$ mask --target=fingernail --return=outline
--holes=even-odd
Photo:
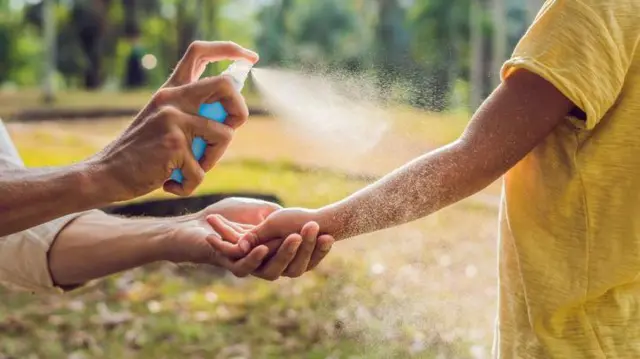
[[[320,246],[321,250],[326,251],[330,250],[333,244],[333,242],[326,242],[328,243],[324,243]]]
[[[251,249],[251,245],[250,244],[247,240],[243,239],[241,239],[238,244],[243,251],[243,252],[247,253]]]
[[[301,245],[301,241],[296,241],[291,244],[288,249],[290,254],[296,253],[300,245]]]
[[[259,59],[259,55],[255,52],[253,51],[248,49],[244,49],[245,53],[249,56],[251,57],[255,57],[256,61],[257,60]]]

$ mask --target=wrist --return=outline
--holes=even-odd
[[[319,225],[321,233],[331,235],[338,241],[351,236],[346,230],[349,226],[351,214],[334,204],[326,206],[317,210],[317,221]]]
[[[94,208],[111,204],[126,199],[121,196],[120,192],[114,184],[113,178],[109,173],[107,165],[100,161],[95,159],[90,159],[80,163],[76,167],[76,171],[79,181],[79,187],[83,197],[92,199],[96,204]]]
[[[154,224],[152,225],[153,229],[153,235],[149,236],[146,244],[150,254],[150,261],[154,262],[157,261],[165,261],[176,262],[176,253],[179,248],[176,248],[176,233],[178,229],[177,225],[163,219],[156,219]]]
[[[131,244],[131,248],[126,250],[131,252],[138,253],[136,260],[137,266],[165,260],[168,252],[167,246],[171,241],[173,233],[171,223],[163,219],[157,218],[152,218],[128,219],[118,218],[120,225],[120,229],[122,232],[119,237],[125,240]]]

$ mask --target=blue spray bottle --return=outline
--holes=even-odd
[[[222,74],[230,76],[232,80],[235,89],[239,92],[243,89],[246,80],[253,66],[252,63],[246,60],[237,60],[228,67]],[[199,108],[199,115],[217,122],[224,123],[224,122],[228,115],[224,108],[220,102],[216,102],[211,104],[201,104]],[[192,141],[192,152],[196,160],[199,161],[204,154],[207,144],[204,139],[197,137]],[[182,183],[183,179],[183,175],[181,169],[174,169],[170,178],[178,183]]]

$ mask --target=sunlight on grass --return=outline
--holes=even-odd
[[[434,147],[447,144],[457,139],[462,133],[469,121],[470,117],[468,113],[463,111],[442,113],[431,113],[411,108],[403,107],[398,107],[394,112],[395,117],[394,125],[399,132],[406,133],[410,133],[413,137],[423,139]]]
[[[285,162],[272,162],[266,163],[259,161],[241,160],[222,162],[206,176],[202,184],[197,189],[196,194],[248,191],[278,195],[288,206],[299,206],[316,207],[340,199],[367,184],[363,181],[354,180],[326,171],[315,171],[305,172]],[[36,129],[28,134],[20,133],[16,138],[16,144],[25,164],[30,167],[59,166],[81,161],[99,150],[99,146],[82,141],[72,134],[57,136]],[[174,196],[158,190],[136,200],[142,200],[153,197],[170,198]]]
[[[466,205],[456,206],[399,229],[366,235],[363,239],[336,244],[340,248],[319,269],[296,280],[283,280],[273,283],[252,279],[238,280],[214,268],[157,264],[118,275],[64,296],[33,296],[0,290],[4,302],[0,307],[0,352],[13,357],[23,357],[36,352],[40,358],[68,356],[106,358],[167,358],[190,357],[243,358],[373,358],[469,358],[469,335],[458,329],[458,320],[471,328],[484,318],[487,303],[494,300],[486,288],[495,279],[488,275],[482,282],[459,277],[468,266],[493,266],[492,246],[482,245],[495,235],[494,210]],[[318,207],[339,199],[366,185],[367,181],[350,178],[328,170],[307,171],[289,161],[236,159],[222,162],[206,176],[197,193],[250,191],[276,195],[288,206]],[[11,126],[10,131],[26,164],[34,167],[63,165],[83,160],[100,149],[126,122],[99,122]],[[435,117],[407,110],[398,113],[402,129],[430,139],[439,138],[442,143],[452,140],[466,123],[463,115]],[[466,304],[477,316],[448,314],[453,298]],[[143,198],[173,196],[157,190]],[[425,126],[426,117],[443,126]],[[441,336],[452,328],[459,334]],[[470,237],[479,239],[465,244]],[[464,218],[465,226],[460,226],[460,218]],[[466,293],[464,299],[454,293]],[[451,246],[464,246],[455,251]]]

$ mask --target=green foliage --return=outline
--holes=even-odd
[[[147,71],[148,88],[154,88],[163,83],[188,44],[194,39],[231,40],[248,47],[255,47],[261,55],[261,65],[297,68],[329,68],[343,71],[372,73],[378,75],[381,94],[393,99],[398,88],[405,90],[400,100],[416,106],[441,111],[461,103],[453,97],[457,82],[469,80],[470,55],[469,0],[424,0],[418,1],[388,0],[321,1],[307,0],[199,0],[189,1],[167,0],[97,0],[58,1],[56,8],[58,39],[57,65],[66,87],[75,88],[91,85],[117,87],[123,83],[125,61],[131,50],[131,43],[125,35],[133,29],[140,29],[140,46],[157,59],[157,66]],[[7,0],[3,0],[0,18],[0,46],[8,51],[0,52],[0,83],[11,82],[21,86],[36,86],[41,76],[41,4],[12,8]],[[526,26],[525,11],[520,1],[506,0],[508,11],[507,25],[510,46],[514,45]],[[484,18],[486,36],[491,34],[491,19],[486,11],[473,15]],[[211,65],[205,75],[217,74],[227,63]],[[105,11],[95,12],[97,4],[105,7]]]
[[[35,27],[31,24],[22,22],[22,17],[17,17],[8,12],[1,12],[0,18],[0,86],[4,81],[21,85],[33,86],[38,84],[41,66],[39,60],[42,55],[42,42]]]

